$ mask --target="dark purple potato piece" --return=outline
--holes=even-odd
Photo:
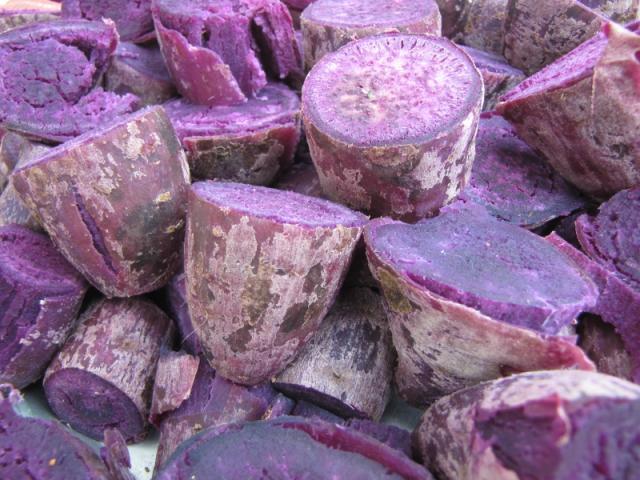
[[[324,56],[355,40],[379,34],[392,32],[410,34],[441,35],[441,17],[436,2],[432,0],[380,0],[373,2],[366,0],[317,0],[305,9],[301,16],[301,29],[303,37],[303,45],[305,69],[309,70]]]
[[[443,27],[443,34],[457,42],[486,52],[501,55],[504,47],[504,33],[508,15],[508,8],[509,0],[435,0],[442,5]]]
[[[500,97],[526,78],[522,71],[511,66],[506,62],[504,58],[492,53],[488,53],[468,46],[460,46],[469,55],[480,72],[482,76],[485,88],[483,110],[490,111],[494,109]]]
[[[202,351],[199,340],[194,331],[189,312],[186,297],[186,282],[184,272],[181,272],[174,276],[165,288],[165,292],[168,305],[168,311],[175,323],[178,331],[180,343],[180,348],[194,355],[200,355]]]
[[[535,229],[559,217],[565,216],[585,205],[586,200],[560,177],[549,165],[518,137],[512,126],[502,117],[494,113],[484,113],[481,117],[476,142],[476,155],[469,183],[460,196],[461,199],[474,202],[485,207],[488,213],[502,220],[530,229]]]
[[[172,337],[171,321],[162,311],[150,302],[139,299],[100,300],[82,315],[79,326],[55,358],[47,370],[43,384],[48,403],[59,419],[81,433],[95,439],[101,440],[106,429],[117,428],[129,443],[141,441],[147,434],[147,422],[151,401],[151,390],[157,362],[162,348],[168,347]]]
[[[318,175],[313,165],[308,163],[296,163],[290,167],[287,171],[283,173],[273,187],[282,190],[291,191],[314,197],[323,198],[323,194]]]
[[[637,140],[637,133],[640,128],[640,98],[636,76],[640,74],[640,66],[636,54],[640,47],[640,35],[613,24],[608,24],[603,32],[523,82],[502,98],[496,109],[515,127],[521,138],[533,148],[541,152],[552,166],[567,180],[583,191],[595,197],[607,197],[623,189],[632,187],[640,182],[640,145]],[[633,28],[638,29],[640,24],[635,24]]]
[[[20,226],[12,225],[0,227],[0,383],[10,382],[18,388],[23,388],[41,377],[56,352],[63,344],[73,329],[86,291],[88,286],[82,277],[55,248],[47,237]]]
[[[380,420],[389,399],[395,356],[387,321],[380,295],[365,287],[344,290],[313,337],[292,363],[275,377],[274,387],[293,398],[308,400],[343,417],[360,417]]]
[[[533,233],[489,216],[481,207],[470,204],[447,207],[439,217],[413,225],[382,219],[371,222],[364,231],[370,268],[384,292],[394,344],[398,353],[398,365],[395,376],[400,395],[412,405],[423,406],[433,399],[479,382],[522,371],[567,368],[594,369],[591,363],[569,335],[576,316],[595,304],[597,291],[593,283],[571,260]]]
[[[15,412],[13,405],[20,401],[20,393],[9,385],[0,385],[0,478],[8,479],[55,480],[81,479],[86,480],[115,480],[109,470],[90,446],[72,434],[59,422],[34,418],[22,417]]]
[[[422,35],[384,34],[352,42],[321,61],[307,77],[302,94],[303,121],[312,158],[318,172],[323,190],[329,198],[376,216],[385,215],[408,220],[415,220],[434,213],[441,207],[452,200],[467,183],[474,156],[474,142],[483,96],[482,78],[467,55],[447,39]]]
[[[157,426],[162,414],[175,410],[189,397],[199,368],[200,358],[181,351],[177,352],[169,350],[161,353],[157,363],[152,398],[150,414],[150,422]]]
[[[135,41],[146,37],[154,29],[151,13],[151,0],[138,0],[134,1],[126,0],[62,0],[62,15],[66,18],[83,18],[89,20],[98,20],[105,18],[113,20],[118,31],[119,36],[122,41]]]
[[[103,440],[104,444],[100,451],[100,455],[111,475],[112,480],[137,480],[130,470],[131,466],[131,461],[126,442],[119,430],[115,429],[106,429]]]
[[[261,419],[275,398],[276,392],[267,384],[263,384],[253,387],[247,387],[235,384],[217,374],[205,361],[201,361],[188,398],[176,409],[168,412],[159,419],[160,440],[156,460],[156,470],[161,467],[178,446],[202,430],[213,426],[257,420]]]
[[[43,141],[54,143],[62,142],[95,128],[110,123],[119,116],[133,111],[137,107],[138,99],[132,95],[119,96],[96,87],[117,45],[117,34],[112,24],[79,20],[59,20],[32,24],[10,30],[0,35],[0,76],[4,77],[0,90],[0,122],[4,127]]]
[[[348,420],[344,425],[351,429],[370,436],[383,443],[403,453],[411,458],[412,454],[411,437],[410,432],[402,428],[365,419],[358,419],[354,418]]]
[[[580,243],[584,251],[595,261],[618,275],[640,294],[640,228],[640,186],[618,193],[602,205],[595,216],[582,215],[576,222],[576,232]]]
[[[478,385],[440,399],[427,410],[414,434],[414,446],[427,467],[442,480],[577,480],[639,478],[640,464],[637,453],[640,430],[640,387],[629,382],[594,372],[570,371],[551,371],[526,373]]]
[[[234,106],[213,106],[195,105],[181,99],[168,102],[165,108],[184,147],[193,177],[200,179],[219,179],[259,185],[269,185],[281,170],[285,170],[291,165],[300,137],[300,103],[297,94],[283,84],[270,83],[248,102]]]
[[[635,383],[640,383],[640,350],[638,346],[640,342],[640,324],[638,320],[640,316],[640,292],[632,287],[627,281],[619,275],[595,262],[553,233],[546,239],[553,245],[570,258],[587,274],[591,277],[598,287],[599,295],[597,304],[589,309],[590,313],[600,316],[604,322],[613,326],[616,334],[620,336],[631,365],[630,377]],[[617,374],[626,377],[626,368]]]
[[[284,417],[274,420],[234,425],[210,429],[182,444],[157,476],[157,480],[186,480],[194,478],[223,478],[230,480],[251,478],[329,478],[341,480],[366,480],[383,479],[428,480],[432,478],[426,470],[399,452],[367,436],[346,428],[318,420],[298,419],[290,417]]]
[[[139,97],[141,105],[150,105],[163,103],[177,95],[175,87],[166,67],[159,49],[153,45],[142,46],[131,43],[119,43],[110,66],[106,73],[104,82],[106,90],[121,94],[131,93]]]
[[[292,414],[293,409],[294,409],[296,405],[296,401],[280,393],[278,393],[274,398],[271,403],[267,409],[263,414],[261,418],[263,420],[268,420]]]
[[[353,251],[367,220],[365,216],[328,201],[295,193],[234,183],[214,182],[193,183],[189,196],[185,250],[185,267],[188,303],[194,330],[211,365],[222,375],[237,383],[253,385],[268,380],[291,362],[318,329],[335,298],[345,276]]]
[[[628,380],[633,381],[633,359],[626,349],[624,341],[620,335],[616,332],[615,328],[612,324],[604,322],[599,316],[587,314],[580,319],[579,334],[579,345],[587,354],[596,366],[599,372],[619,377]]]
[[[88,133],[53,149],[13,173],[13,183],[26,205],[36,213],[53,241],[71,263],[97,288],[108,297],[121,297],[138,295],[164,286],[179,268],[189,174],[183,151],[163,107],[149,107],[105,127]]]
[[[0,33],[24,25],[33,23],[50,21],[59,18],[61,6],[55,2],[47,0],[9,0],[4,2],[0,6]]]
[[[304,400],[298,400],[291,413],[294,416],[311,419],[317,419],[336,424],[341,424],[345,421],[344,417],[338,415],[314,403]]]
[[[283,80],[291,73],[300,68],[301,59],[295,46],[294,33],[291,18],[285,6],[279,0],[223,0],[213,3],[207,0],[193,0],[186,2],[179,0],[159,0],[154,3],[154,20],[162,53],[179,92],[193,103],[207,105],[231,105],[241,103],[261,90],[267,84],[267,73],[271,78]]]

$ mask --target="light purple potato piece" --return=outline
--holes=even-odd
[[[301,135],[300,104],[297,94],[283,84],[270,83],[253,98],[242,104],[233,106],[213,106],[195,105],[181,99],[168,102],[165,108],[184,147],[193,177],[200,179],[219,179],[259,185],[269,185],[281,171],[285,170],[291,165]]]
[[[60,11],[60,5],[56,2],[45,0],[13,0],[5,1],[0,7],[0,33],[4,32],[13,28],[32,23],[43,22],[58,19]]]
[[[524,73],[520,70],[509,65],[503,57],[467,46],[460,47],[469,55],[480,72],[483,79],[485,91],[483,109],[485,111],[492,111],[502,95],[510,90],[525,79]]]
[[[317,420],[300,419],[289,417],[282,417],[274,420],[219,427],[210,429],[182,444],[157,475],[157,480],[186,480],[192,478],[224,478],[230,480],[250,478],[260,472],[261,478],[324,478],[362,480],[386,479],[431,480],[431,476],[424,468],[409,459],[403,454],[370,437],[341,426]],[[228,461],[230,455],[237,460],[232,462]]]
[[[182,149],[169,120],[162,107],[148,107],[101,129],[97,129],[55,148],[14,172],[12,181],[24,202],[38,217],[56,245],[70,262],[97,288],[108,297],[124,297],[142,294],[164,286],[179,268],[189,176],[188,168]]]
[[[164,413],[177,409],[190,395],[199,367],[200,357],[194,356],[182,351],[177,352],[169,350],[161,353],[158,360],[153,388],[150,416],[150,422],[155,425],[159,424],[159,420]]]
[[[628,380],[633,381],[633,361],[625,346],[625,342],[612,324],[604,322],[599,316],[587,314],[580,319],[579,332],[579,345],[587,354],[596,366],[599,372],[619,377]]]
[[[637,133],[640,128],[640,100],[637,83],[634,79],[640,68],[636,53],[640,47],[640,35],[614,24],[608,24],[604,31],[536,74],[526,80],[502,98],[496,109],[515,127],[520,137],[533,148],[541,152],[554,169],[568,181],[586,193],[597,198],[606,198],[623,189],[632,187],[640,182],[640,150]],[[639,24],[631,26],[637,32]]]
[[[41,377],[56,352],[63,344],[73,329],[88,285],[82,277],[62,256],[46,236],[17,225],[0,226],[0,383],[8,382],[19,388],[25,387]]]
[[[154,18],[159,43],[169,71],[179,92],[193,103],[207,105],[230,105],[242,103],[260,91],[267,84],[267,77],[283,80],[300,67],[301,59],[295,45],[294,32],[290,15],[286,7],[279,0],[226,0],[212,3],[207,0],[192,0],[186,3],[178,0],[158,0],[153,4]]]
[[[367,220],[365,216],[340,205],[324,200],[269,188],[222,182],[199,182],[192,185],[189,198],[185,247],[185,264],[187,299],[194,329],[199,338],[206,357],[219,374],[237,383],[252,385],[268,380],[290,363],[317,330],[334,300],[346,274],[353,251]]]
[[[59,422],[37,418],[22,417],[13,409],[21,400],[19,392],[9,384],[0,385],[0,453],[0,477],[4,479],[61,480],[77,479],[96,480],[115,480],[108,468],[93,449],[70,432]]]
[[[577,315],[595,304],[597,292],[594,284],[571,260],[533,233],[493,218],[478,206],[451,205],[436,218],[413,225],[382,219],[371,222],[364,231],[370,268],[383,291],[394,344],[399,355],[395,378],[400,395],[412,405],[423,406],[440,396],[483,381],[523,371],[566,368],[593,369],[593,365],[576,345],[570,331]]]
[[[173,332],[170,319],[152,303],[141,299],[99,300],[83,313],[78,327],[47,369],[43,383],[45,394],[50,407],[59,419],[77,431],[97,440],[103,439],[104,430],[116,427],[130,444],[144,439],[148,429],[147,419],[150,409],[153,379],[161,349],[168,348]]]
[[[395,357],[388,325],[380,295],[366,287],[345,289],[323,321],[322,325],[292,363],[276,376],[273,383],[275,388],[294,398],[306,399],[343,417],[358,417],[380,419],[389,400]]]
[[[277,189],[296,192],[304,195],[321,198],[324,197],[317,172],[312,164],[301,162],[293,165],[286,171],[282,174],[273,187]]]
[[[428,468],[442,480],[526,480],[576,480],[636,478],[640,475],[640,464],[637,457],[638,421],[640,417],[640,388],[632,383],[599,373],[579,371],[551,371],[526,373],[481,384],[442,398],[428,409],[414,435],[414,445]]]
[[[200,341],[194,331],[193,326],[189,312],[186,297],[186,281],[184,272],[180,272],[174,276],[164,289],[168,306],[168,313],[174,321],[178,331],[180,343],[180,348],[193,355],[200,355],[202,352]]]
[[[119,36],[122,41],[136,41],[145,39],[154,28],[151,13],[152,0],[138,0],[134,1],[124,0],[62,0],[62,15],[66,18],[81,18],[89,20],[99,20],[105,17],[113,21],[117,28]]]
[[[115,26],[108,23],[79,20],[58,20],[49,22],[31,24],[10,30],[0,35],[0,75],[4,78],[0,90],[0,122],[4,128],[18,132],[37,140],[52,143],[60,143],[95,128],[108,124],[121,115],[129,113],[137,108],[138,98],[132,95],[120,96],[97,87],[118,42]]]
[[[164,103],[177,95],[175,87],[166,67],[159,49],[154,45],[137,45],[132,43],[120,42],[116,50],[104,80],[105,89],[120,94],[130,93],[136,95],[140,100],[141,105],[148,105]]]
[[[303,39],[304,65],[308,72],[321,58],[354,40],[384,33],[397,33],[435,35],[441,35],[441,17],[436,2],[432,0],[380,0],[373,2],[366,0],[318,0],[305,8],[301,16],[301,28]]]
[[[492,112],[481,114],[476,142],[476,154],[469,183],[458,198],[476,203],[485,207],[488,213],[502,220],[530,229],[538,228],[557,218],[565,216],[586,205],[586,199],[573,188],[524,142],[520,139],[511,125],[502,117]]]
[[[159,445],[156,458],[156,472],[173,453],[180,444],[204,429],[227,424],[258,420],[266,413],[276,395],[275,391],[267,384],[263,384],[253,387],[247,387],[235,384],[219,375],[203,359],[200,363],[188,396],[176,409],[167,411],[161,416],[156,419],[160,433]],[[170,374],[180,375],[180,371],[173,369]]]
[[[302,93],[302,116],[312,158],[326,196],[356,209],[369,212],[373,216],[387,215],[410,221],[434,214],[441,207],[452,200],[467,183],[474,157],[474,142],[483,96],[482,78],[468,56],[447,39],[425,35],[384,34],[355,41],[326,57],[308,74]]]
[[[100,455],[110,473],[112,480],[136,480],[136,478],[130,470],[131,466],[131,460],[125,440],[119,430],[112,428],[105,430],[103,441],[104,445],[100,450]]]

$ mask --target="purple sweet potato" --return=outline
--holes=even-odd
[[[55,480],[84,479],[89,480],[115,480],[109,470],[90,446],[72,434],[58,422],[34,418],[22,417],[15,412],[13,406],[20,401],[20,394],[9,385],[0,385],[0,478],[8,479]]]
[[[43,384],[48,403],[58,418],[76,430],[92,438],[102,439],[106,428],[117,428],[128,442],[136,442],[146,437],[151,399],[151,390],[157,362],[162,348],[167,348],[172,336],[171,321],[162,311],[150,302],[139,299],[99,300],[83,314],[78,328],[56,356],[46,372]]]
[[[354,41],[320,61],[308,75],[302,91],[302,116],[312,158],[318,172],[323,190],[328,197],[377,216],[388,215],[408,220],[415,220],[431,214],[454,198],[467,182],[474,156],[474,142],[483,96],[482,78],[468,56],[447,39],[422,35],[384,34]]]
[[[32,24],[10,30],[0,35],[0,75],[3,79],[0,89],[0,122],[4,127],[40,140],[54,143],[65,141],[92,129],[107,124],[119,116],[133,111],[138,105],[137,97],[130,95],[120,96],[97,87],[103,73],[117,44],[117,34],[112,24],[79,20],[59,20]]]
[[[326,409],[306,400],[298,400],[291,413],[294,416],[311,419],[317,419],[336,424],[344,424],[344,418]]]
[[[388,325],[380,295],[364,287],[344,290],[311,340],[290,365],[277,375],[273,386],[293,398],[306,399],[344,417],[361,417],[379,420],[383,413],[389,398],[395,357]]]
[[[241,103],[261,90],[267,83],[267,74],[274,79],[284,80],[290,73],[299,68],[301,61],[295,43],[292,22],[286,7],[279,0],[223,0],[213,3],[207,0],[157,0],[153,5],[155,25],[162,53],[179,92],[193,103],[208,105],[231,105]]]
[[[46,236],[16,225],[0,227],[0,383],[9,382],[19,388],[23,388],[41,377],[57,350],[61,347],[73,329],[83,298],[88,286],[82,277],[61,255]]]
[[[181,351],[182,352],[169,351],[161,352],[158,360],[153,389],[150,416],[151,423],[159,425],[159,418],[165,413],[175,410],[189,397],[199,368],[200,358]]]
[[[484,113],[480,120],[476,142],[476,155],[469,183],[460,196],[464,200],[471,201],[484,206],[491,215],[511,223],[530,229],[535,229],[554,219],[567,215],[585,205],[586,200],[560,177],[552,168],[518,137],[515,131],[505,119],[494,113]]]
[[[0,33],[26,24],[49,21],[59,18],[60,8],[60,4],[49,0],[9,0],[3,2],[0,6]]]
[[[617,333],[613,325],[602,320],[602,318],[596,315],[585,314],[580,320],[579,333],[579,344],[596,366],[599,372],[619,377],[628,380],[633,381],[633,361],[625,346],[625,343],[621,336]]]
[[[100,455],[111,475],[112,480],[137,480],[130,470],[131,466],[131,461],[126,442],[119,430],[110,428],[104,432],[104,445],[100,451]]]
[[[314,197],[322,198],[324,197],[317,172],[312,164],[301,162],[293,165],[279,178],[273,187],[282,190],[291,191]]]
[[[296,405],[296,401],[280,393],[278,393],[273,399],[267,409],[263,414],[261,418],[263,420],[268,420],[291,414]]]
[[[175,87],[166,67],[159,49],[153,45],[142,46],[125,42],[118,45],[109,68],[105,75],[105,89],[120,94],[132,93],[140,99],[141,105],[161,104],[177,95]]]
[[[151,0],[138,0],[134,1],[126,0],[62,0],[62,15],[66,18],[81,18],[89,20],[98,20],[105,18],[113,20],[117,28],[120,39],[124,41],[135,41],[145,37],[154,29],[151,13]]]
[[[253,98],[240,105],[230,106],[213,106],[195,105],[181,99],[169,102],[164,106],[186,151],[192,175],[199,179],[219,179],[259,185],[269,185],[281,170],[285,170],[291,165],[300,137],[300,103],[297,94],[283,84],[270,83]]]
[[[247,387],[235,384],[217,374],[205,361],[201,361],[194,381],[187,399],[176,409],[166,412],[163,416],[156,419],[159,425],[160,435],[159,447],[156,458],[156,470],[162,466],[179,444],[206,428],[227,424],[258,420],[264,415],[275,397],[275,392],[267,383],[253,387]],[[181,373],[173,370],[173,375]]]
[[[583,191],[595,197],[605,197],[640,183],[640,144],[637,139],[640,126],[640,85],[635,79],[640,73],[637,52],[640,48],[640,35],[614,24],[608,24],[604,31],[525,81],[508,93],[497,106],[497,111],[513,124],[522,139],[545,156],[548,162],[567,180]],[[638,23],[630,27],[637,31],[640,27]]]
[[[392,425],[381,423],[365,419],[351,418],[343,424],[351,429],[370,436],[387,445],[403,453],[411,458],[412,454],[411,435],[409,431]]]
[[[169,460],[157,476],[157,480],[186,480],[194,478],[223,478],[229,480],[252,478],[330,478],[334,479],[369,480],[381,479],[430,480],[431,476],[425,469],[402,454],[370,437],[340,426],[318,420],[298,419],[290,417],[283,417],[274,420],[233,425],[210,429],[184,443]],[[234,461],[228,461],[232,454]]]
[[[162,287],[179,268],[189,174],[183,151],[163,107],[149,107],[103,128],[92,131],[53,149],[13,173],[12,180],[16,189],[29,208],[36,213],[54,242],[70,262],[95,286],[108,297],[134,296]]]
[[[568,336],[576,316],[595,304],[597,291],[593,283],[571,260],[533,233],[489,216],[481,207],[471,204],[448,206],[438,217],[413,225],[382,219],[371,222],[364,231],[369,264],[384,293],[393,339],[399,359],[395,377],[401,396],[413,405],[422,406],[437,397],[479,382],[522,371],[567,368],[593,369],[593,365],[575,344],[575,337]]]
[[[25,152],[29,151],[33,143],[21,135],[11,132],[2,131],[0,138],[0,194],[8,183],[8,179],[11,173],[17,165],[20,159],[24,156]]]
[[[221,182],[197,182],[190,190],[185,247],[185,267],[188,302],[194,329],[212,366],[225,377],[242,384],[257,384],[270,378],[290,363],[317,330],[335,298],[346,273],[352,254],[366,221],[366,216],[325,200],[268,188]]]
[[[189,312],[186,297],[186,282],[184,272],[180,272],[174,276],[165,288],[165,292],[168,306],[168,311],[171,317],[174,321],[178,331],[180,343],[180,348],[194,355],[200,355],[202,351],[199,340],[194,331],[193,326]]]
[[[492,53],[488,53],[468,46],[460,46],[469,55],[480,72],[482,76],[485,88],[483,110],[490,111],[494,109],[500,97],[526,78],[522,71],[507,64],[504,58]]]
[[[457,42],[490,53],[501,55],[504,47],[504,32],[509,0],[436,0],[441,9],[443,20],[443,34]]]
[[[637,454],[640,413],[640,387],[617,378],[593,372],[568,371],[526,373],[472,387],[441,399],[428,409],[414,435],[415,446],[427,467],[442,480],[564,480],[631,479],[640,477],[640,464]]]
[[[380,0],[373,2],[366,0],[317,0],[303,11],[301,18],[301,26],[305,67],[308,71],[324,56],[355,40],[383,33],[395,32],[411,34],[441,35],[441,17],[436,2],[432,0]]]

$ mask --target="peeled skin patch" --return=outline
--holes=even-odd
[[[525,373],[475,386],[440,399],[427,410],[414,434],[414,446],[426,467],[443,480],[577,480],[637,478],[640,473],[640,462],[637,456],[640,410],[640,387],[629,382],[599,373],[575,371],[554,371]]]
[[[0,122],[7,128],[50,143],[59,143],[114,120],[119,116],[133,111],[138,105],[137,97],[130,95],[121,96],[101,90],[97,85],[117,44],[117,35],[113,26],[102,22],[90,22],[79,20],[58,21],[32,24],[11,30],[0,35],[0,73],[3,79],[0,88]]]
[[[474,155],[474,142],[483,96],[482,78],[469,57],[448,40],[438,37],[398,34],[384,34],[355,41],[319,62],[309,74],[302,90],[303,119],[312,158],[318,172],[323,190],[328,197],[374,215],[387,215],[410,220],[425,217],[452,200],[467,181]]]
[[[337,293],[366,220],[364,216],[335,203],[291,192],[233,183],[207,181],[194,183],[190,191],[185,246],[185,266],[187,298],[194,329],[200,340],[205,355],[218,373],[238,383],[252,385],[269,379],[287,365],[316,331]]]
[[[301,16],[301,25],[305,66],[309,70],[325,55],[354,40],[378,34],[395,32],[413,34],[424,34],[440,36],[441,32],[441,19],[437,4],[432,0],[382,0],[375,2],[364,0],[318,0],[306,9]]]
[[[82,277],[62,256],[47,237],[16,225],[0,227],[0,382],[10,382],[18,388],[23,388],[40,378],[55,353],[62,345],[74,327],[83,298],[88,286]]]

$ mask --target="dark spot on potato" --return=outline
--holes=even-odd
[[[303,292],[310,295],[317,286],[321,286],[322,278],[322,274],[323,268],[321,264],[316,264],[310,269],[305,279],[303,287]]]
[[[241,353],[246,351],[248,342],[252,339],[251,333],[252,329],[251,325],[245,325],[233,333],[228,336],[225,340],[228,342],[229,346],[234,353]]]
[[[308,305],[305,303],[298,303],[291,306],[287,311],[284,318],[279,330],[279,333],[288,334],[300,328],[304,324],[305,318],[305,314],[308,309]]]

